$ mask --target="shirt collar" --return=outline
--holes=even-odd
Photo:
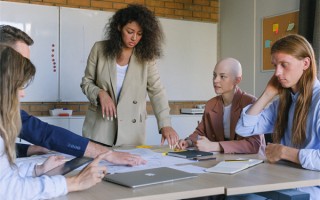
[[[295,94],[291,92],[292,103],[293,101],[295,103],[296,102],[298,97],[300,94],[299,92],[295,93]],[[320,89],[318,88],[320,88],[320,83],[318,79],[316,79],[313,86],[313,93],[314,93],[316,88]]]

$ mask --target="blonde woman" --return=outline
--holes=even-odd
[[[98,164],[104,155],[102,154],[98,157],[82,171],[76,176],[66,178],[60,175],[50,177],[45,175],[39,176],[41,174],[49,170],[58,165],[64,163],[60,157],[50,157],[43,165],[30,164],[17,166],[15,163],[16,154],[15,147],[15,141],[21,129],[21,123],[19,99],[24,96],[24,89],[28,84],[30,80],[34,77],[36,71],[34,65],[26,58],[21,55],[10,47],[4,45],[0,45],[0,132],[0,195],[0,199],[12,200],[21,199],[46,199],[55,197],[66,194],[73,191],[84,190],[100,182],[106,171],[106,167],[99,167]]]

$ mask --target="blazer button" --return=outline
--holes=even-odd
[[[136,123],[136,119],[134,119],[133,118],[132,123]]]
[[[137,101],[135,100],[134,99],[133,104],[137,104]]]

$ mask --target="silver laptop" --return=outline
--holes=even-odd
[[[103,180],[121,185],[132,188],[151,185],[160,183],[164,183],[179,180],[190,178],[197,177],[197,175],[166,167],[159,167],[161,168],[156,168],[144,170],[129,172],[114,174],[106,175]]]

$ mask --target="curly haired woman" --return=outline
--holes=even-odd
[[[159,22],[152,12],[145,7],[140,5],[129,5],[128,7],[117,11],[110,19],[105,32],[106,40],[95,43],[88,58],[86,70],[81,85],[82,90],[89,100],[90,104],[85,120],[83,128],[83,135],[97,141],[108,145],[141,144],[145,142],[146,100],[147,93],[148,94],[158,123],[158,127],[162,135],[161,144],[167,139],[168,143],[171,147],[178,143],[179,138],[177,134],[171,126],[171,122],[169,114],[170,110],[164,88],[160,81],[160,77],[155,60],[161,57],[161,45],[164,38],[162,30]]]

